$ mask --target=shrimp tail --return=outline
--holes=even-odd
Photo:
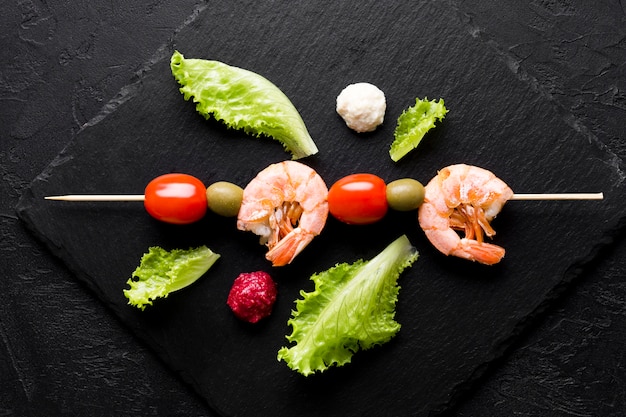
[[[272,262],[272,266],[283,266],[291,263],[296,256],[311,242],[315,235],[300,228],[295,228],[286,235],[273,247],[266,253],[266,259]]]
[[[492,265],[498,263],[505,256],[505,249],[497,245],[487,243],[465,238],[461,238],[457,247],[450,251],[449,255],[451,255],[488,265]]]

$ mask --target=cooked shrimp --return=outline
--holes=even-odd
[[[301,163],[292,160],[271,165],[259,173],[244,189],[242,204],[238,214],[237,229],[251,231],[260,236],[260,242],[269,248],[266,257],[275,266],[282,266],[288,264],[311,242],[314,237],[320,234],[326,222],[328,214],[328,205],[327,201],[328,189],[322,178],[311,168]]]
[[[498,263],[506,253],[503,247],[484,242],[484,236],[493,237],[495,232],[490,223],[500,211],[505,203],[513,196],[513,191],[490,171],[474,166],[459,164],[445,167],[426,185],[424,203],[419,207],[418,217],[420,225],[430,242],[443,254],[455,256],[489,265]],[[455,230],[463,231],[466,236],[462,237]]]

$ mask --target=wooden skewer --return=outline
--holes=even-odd
[[[598,193],[556,193],[534,194],[514,194],[511,200],[602,200],[604,197],[602,192]]]
[[[82,201],[86,202],[93,201],[99,201],[103,202],[108,201],[114,201],[118,202],[123,201],[145,201],[145,195],[60,195],[58,196],[49,196],[43,197],[47,200],[70,201]]]
[[[510,200],[600,200],[604,198],[603,193],[556,193],[534,194],[514,194]],[[109,201],[114,201],[118,202],[123,201],[144,201],[145,197],[144,195],[61,195],[57,196],[49,196],[43,197],[48,200],[69,201],[81,201],[85,202],[98,201],[104,202]]]

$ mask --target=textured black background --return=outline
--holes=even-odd
[[[210,415],[202,403],[175,379],[110,316],[104,307],[30,236],[16,219],[13,208],[25,187],[67,143],[75,132],[140,71],[142,66],[202,2],[177,2],[176,6],[158,2],[131,5],[110,3],[98,5],[70,3],[61,6],[29,1],[3,4],[2,27],[1,139],[0,148],[2,183],[0,260],[3,273],[0,295],[0,376],[0,411],[10,415],[36,414],[45,408],[49,415],[114,414],[136,412],[142,415]],[[623,369],[626,290],[622,281],[626,269],[623,240],[599,262],[595,264],[492,370],[450,415],[624,415],[625,409],[626,373]],[[488,2],[448,2],[467,24],[467,32],[498,51],[513,72],[551,100],[572,127],[605,144],[619,156],[625,157],[624,110],[624,64],[626,46],[624,12],[619,2],[507,1],[492,7]]]

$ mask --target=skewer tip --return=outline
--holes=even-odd
[[[144,201],[145,197],[144,195],[56,195],[54,196],[45,196],[44,198],[45,200],[66,201],[72,201],[93,202],[97,201],[106,202],[108,201],[113,202],[136,201]]]
[[[601,200],[605,197],[602,191],[597,193],[555,193],[533,194],[514,194],[511,200]]]

